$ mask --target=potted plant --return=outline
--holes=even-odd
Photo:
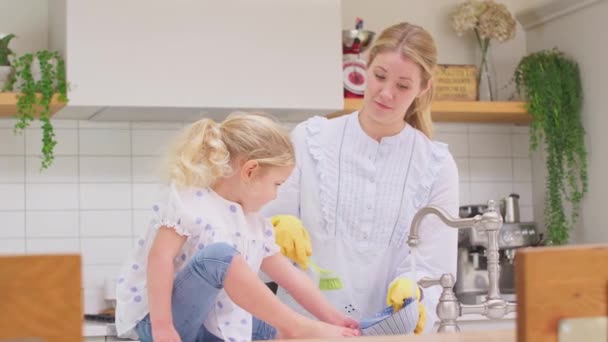
[[[491,0],[467,0],[457,6],[450,16],[452,28],[459,36],[470,30],[473,31],[479,50],[480,58],[477,77],[478,95],[478,100],[492,101],[496,99],[497,93],[497,87],[495,81],[495,76],[489,55],[492,40],[502,43],[514,38],[516,31],[516,21],[505,5]]]
[[[12,34],[4,35],[0,34],[0,92],[5,88],[6,81],[8,80],[12,70],[9,57],[14,55],[13,51],[8,46],[10,42],[16,35]]]
[[[516,68],[514,76],[517,90],[522,91],[527,101],[527,108],[533,119],[530,128],[530,150],[534,151],[543,143],[546,153],[547,174],[544,212],[548,243],[553,244],[563,244],[568,242],[569,232],[574,225],[579,215],[580,203],[588,188],[586,150],[584,142],[585,133],[581,120],[582,89],[578,64],[556,49],[533,53],[524,57]],[[571,206],[568,219],[565,202],[569,202]]]
[[[56,144],[54,130],[50,120],[50,105],[54,95],[58,94],[58,101],[67,102],[67,86],[65,68],[65,62],[59,53],[46,50],[42,50],[33,54],[29,53],[14,59],[13,64],[14,72],[9,80],[9,88],[19,93],[17,103],[18,120],[14,128],[16,133],[22,132],[37,116],[42,123],[42,169],[48,168],[52,163],[54,158],[53,151]]]

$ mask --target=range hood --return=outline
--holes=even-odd
[[[146,0],[52,0],[49,4],[50,48],[61,51],[66,60],[66,71],[70,85],[69,104],[56,114],[56,118],[104,120],[171,121],[191,121],[203,117],[219,119],[234,110],[266,111],[283,120],[300,120],[313,115],[329,113],[343,108],[340,0],[195,0],[152,1]]]

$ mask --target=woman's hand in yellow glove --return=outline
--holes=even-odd
[[[308,263],[308,258],[312,253],[311,241],[307,231],[300,220],[296,217],[291,215],[276,215],[271,218],[271,222],[274,228],[275,234],[275,240],[277,244],[281,249],[281,253],[299,265],[303,269],[307,269]]]
[[[387,304],[393,306],[393,313],[401,309],[406,299],[409,298],[415,297],[417,301],[419,316],[418,322],[414,332],[416,334],[421,334],[424,330],[427,317],[426,309],[420,301],[421,299],[421,291],[415,282],[407,278],[398,278],[392,282],[389,286],[387,294]]]

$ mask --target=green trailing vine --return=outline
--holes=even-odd
[[[26,54],[14,60],[13,65],[15,71],[12,78],[9,82],[11,87],[16,84],[19,89],[17,104],[18,120],[14,127],[15,133],[20,133],[27,128],[34,119],[34,115],[37,114],[42,124],[42,159],[41,168],[46,169],[51,165],[54,159],[53,151],[56,144],[54,129],[50,120],[50,106],[54,93],[59,95],[58,101],[68,102],[67,93],[68,86],[66,81],[65,62],[59,53],[43,50],[32,54]],[[32,65],[36,59],[40,64],[40,80],[35,80],[32,71]]]
[[[537,150],[540,144],[544,143],[546,154],[546,164],[548,176],[546,181],[545,208],[544,214],[547,228],[547,238],[549,244],[563,244],[568,242],[570,231],[579,217],[580,203],[588,188],[586,149],[584,143],[585,132],[581,120],[582,89],[578,65],[557,49],[551,49],[531,54],[523,58],[517,67],[514,75],[517,91],[523,91],[527,100],[527,108],[533,119],[530,128],[530,151]],[[565,200],[570,203],[570,217],[568,220]]]

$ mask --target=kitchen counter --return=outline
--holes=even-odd
[[[516,334],[514,330],[503,330],[501,331],[467,332],[456,333],[430,334],[418,336],[414,335],[402,336],[404,335],[388,336],[381,337],[377,336],[373,336],[361,337],[356,339],[357,342],[414,342],[516,342]],[[344,342],[349,340],[347,339],[339,339],[312,339],[284,340],[282,341],[297,342],[302,342],[306,341],[310,342],[314,341],[335,342]]]
[[[83,325],[83,337],[91,337],[112,336],[116,336],[116,332],[115,327],[113,323],[107,323],[99,322],[85,321]]]
[[[116,332],[115,327],[113,323],[106,323],[89,321],[85,321],[83,327],[83,336],[88,337],[112,336],[116,336]],[[499,322],[514,321],[515,317],[515,313],[510,313],[501,319],[497,320],[490,320],[484,316],[480,315],[467,315],[459,317],[457,321],[463,325],[470,321],[490,321]]]

